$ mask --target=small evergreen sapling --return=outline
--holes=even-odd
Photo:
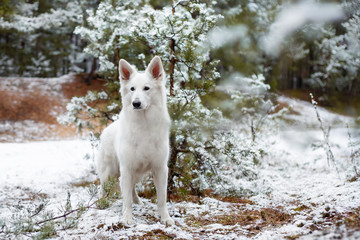
[[[128,59],[140,68],[154,55],[160,56],[164,64],[164,68],[169,77],[168,86],[168,107],[172,122],[170,138],[171,148],[169,163],[169,177],[168,181],[169,193],[184,192],[198,193],[205,189],[211,188],[215,193],[242,193],[244,189],[233,179],[255,179],[256,173],[253,157],[248,158],[245,152],[253,154],[250,145],[243,144],[242,135],[237,133],[237,129],[226,127],[233,125],[231,121],[225,117],[220,109],[210,108],[204,105],[203,99],[206,95],[215,90],[216,82],[221,77],[216,68],[219,62],[211,57],[210,51],[207,45],[207,34],[217,23],[222,17],[213,10],[212,6],[196,1],[180,1],[156,10],[145,1],[114,1],[106,0],[100,3],[96,12],[88,12],[87,26],[78,27],[75,32],[87,40],[89,44],[85,51],[100,59],[100,71],[109,79],[105,92],[108,97],[100,100],[99,93],[89,92],[86,97],[74,98],[68,105],[68,113],[59,120],[65,123],[75,123],[78,128],[87,127],[115,120],[121,107],[119,94],[118,73],[117,65],[120,58]]]
[[[65,203],[59,207],[57,211],[50,209],[50,203],[47,199],[40,197],[40,194],[33,195],[37,197],[37,198],[29,204],[20,202],[11,208],[12,215],[6,219],[0,219],[0,232],[1,236],[5,236],[11,238],[21,236],[30,237],[36,239],[46,239],[51,238],[57,235],[57,232],[69,229],[76,228],[79,221],[83,214],[90,209],[97,207],[103,209],[109,207],[114,198],[114,197],[109,194],[113,190],[109,184],[109,193],[104,198],[95,200],[98,194],[98,187],[93,184],[88,188],[89,199],[86,205],[81,202],[77,203],[76,207],[73,207],[73,202],[71,199],[71,193],[68,191]],[[101,204],[106,201],[106,206]]]

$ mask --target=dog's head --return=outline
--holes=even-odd
[[[120,90],[122,97],[122,104],[124,109],[139,111],[148,109],[152,105],[157,105],[162,103],[165,93],[165,79],[163,67],[161,60],[157,55],[151,61],[146,70],[142,73],[137,72],[125,59],[121,59],[119,63],[119,68],[120,82],[121,86]]]

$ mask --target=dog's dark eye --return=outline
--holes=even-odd
[[[146,86],[144,87],[144,91],[146,91],[150,90],[150,88]]]
[[[133,91],[136,89],[133,87],[131,87],[130,90]]]

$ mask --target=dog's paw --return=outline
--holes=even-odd
[[[174,220],[170,217],[166,218],[162,218],[161,221],[162,224],[170,226],[175,224]]]
[[[128,226],[133,225],[133,223],[134,223],[132,219],[124,219],[125,226],[126,225]]]
[[[128,216],[126,217],[125,215],[123,218],[124,223],[129,226],[129,225],[133,225],[134,222],[133,221],[131,215],[130,217]]]

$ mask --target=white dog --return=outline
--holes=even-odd
[[[123,198],[123,217],[126,224],[132,224],[132,203],[143,204],[137,195],[135,188],[135,184],[140,181],[144,174],[151,170],[156,188],[159,213],[163,224],[171,225],[175,223],[169,215],[166,205],[167,185],[168,170],[167,163],[169,152],[169,133],[170,119],[167,108],[165,81],[165,76],[161,60],[157,55],[152,60],[144,73],[139,73],[126,61],[121,59],[119,63],[120,83],[121,86],[120,91],[122,98],[122,111],[120,112],[119,119],[107,127],[103,132],[101,136],[101,144],[97,160],[97,168],[102,186],[107,181],[109,177],[120,177],[120,186]]]

